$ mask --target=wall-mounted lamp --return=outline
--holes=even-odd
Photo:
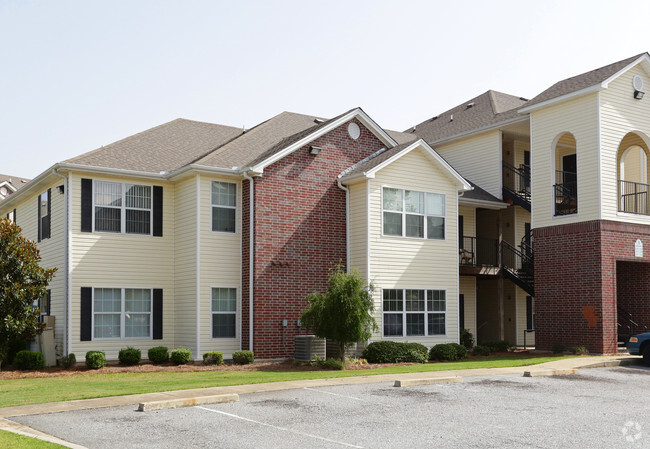
[[[634,98],[638,100],[641,100],[644,96],[644,92],[643,92],[639,90],[635,90],[634,93]]]
[[[317,155],[321,153],[322,149],[322,148],[314,146],[309,146],[309,153],[313,155]]]
[[[65,190],[64,185],[60,185],[56,187],[56,188],[59,193],[60,194],[64,194]]]

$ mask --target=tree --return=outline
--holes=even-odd
[[[312,330],[317,337],[330,339],[338,342],[340,360],[345,362],[345,347],[356,342],[369,340],[373,331],[379,329],[373,316],[374,306],[372,295],[374,289],[373,285],[364,281],[356,270],[346,274],[342,266],[337,265],[330,272],[328,290],[324,293],[315,292],[308,295],[309,307],[302,312],[301,320],[304,326]]]
[[[7,353],[11,342],[17,339],[30,340],[42,332],[43,324],[38,321],[40,310],[33,307],[34,302],[46,296],[46,287],[53,277],[56,269],[43,269],[39,264],[41,259],[39,251],[35,243],[21,236],[21,228],[3,217],[0,221],[0,366]]]

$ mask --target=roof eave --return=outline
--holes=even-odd
[[[487,200],[483,200],[468,198],[463,197],[465,196],[459,196],[459,203],[462,203],[464,205],[471,205],[483,208],[492,209],[504,209],[510,206],[508,204],[503,202],[499,202]]]
[[[503,126],[524,121],[528,121],[529,119],[528,115],[522,117],[516,117],[512,119],[507,120],[483,127],[474,129],[461,133],[441,139],[429,142],[431,146],[444,144],[457,139],[469,136],[469,135],[476,134],[498,129]]]
[[[544,101],[518,110],[519,113],[530,113],[530,112],[550,105],[559,103],[584,96],[598,91],[603,88],[602,82],[595,85],[567,94]]]

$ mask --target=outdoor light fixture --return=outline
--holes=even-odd
[[[64,185],[60,185],[55,188],[58,190],[59,194],[64,194],[65,190]]]
[[[643,92],[639,90],[635,90],[634,93],[634,98],[638,100],[641,100],[644,96],[644,92]]]
[[[309,146],[309,153],[313,155],[319,155],[322,150],[322,148],[314,146]]]

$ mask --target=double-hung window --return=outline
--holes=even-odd
[[[212,314],[212,338],[236,338],[237,288],[212,288],[211,308]]]
[[[211,187],[212,227],[212,231],[233,233],[236,232],[236,201],[237,193],[236,184],[227,182],[213,181]]]
[[[152,235],[152,190],[151,186],[103,181],[95,181],[94,190],[94,231],[107,232]]]
[[[445,195],[440,194],[393,188],[384,187],[382,200],[383,212],[383,235],[433,239],[445,239]]]
[[[383,336],[388,337],[421,336],[437,336],[446,334],[446,292],[442,290],[400,289],[383,289]]]
[[[49,189],[38,196],[38,242],[50,238],[51,234],[51,190]]]
[[[120,288],[93,288],[93,339],[152,339],[152,289]]]

